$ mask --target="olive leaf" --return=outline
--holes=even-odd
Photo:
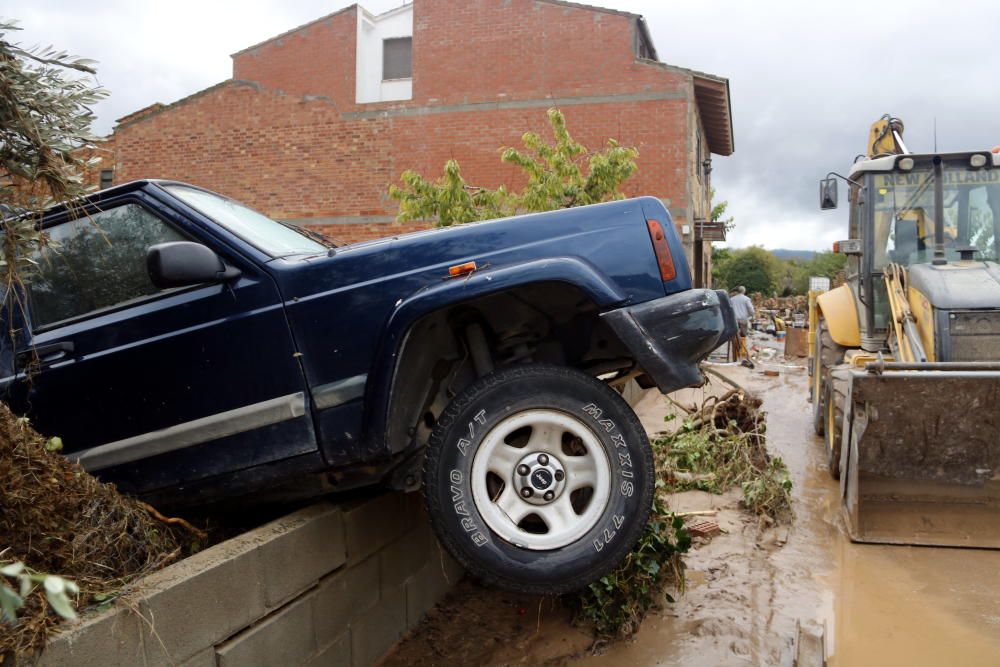
[[[23,599],[5,584],[0,583],[0,612],[2,612],[2,619],[15,624],[17,620],[16,610],[23,604]]]
[[[47,600],[49,604],[55,612],[65,619],[70,620],[76,619],[77,615],[69,599],[69,594],[78,594],[79,590],[76,584],[56,575],[48,575],[44,577],[43,586]]]

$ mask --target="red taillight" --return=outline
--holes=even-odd
[[[668,281],[673,280],[676,276],[676,271],[666,236],[660,222],[653,220],[647,220],[647,225],[650,237],[652,241],[661,277],[663,281]]]

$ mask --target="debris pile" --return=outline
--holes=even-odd
[[[808,313],[808,297],[803,295],[796,295],[785,297],[766,297],[760,293],[752,293],[751,298],[755,309],[760,310],[773,311],[790,314],[799,313]]]
[[[787,520],[791,515],[790,495],[791,483],[786,466],[780,457],[772,457],[766,450],[765,412],[760,411],[761,399],[739,387],[735,387],[720,397],[709,396],[699,408],[677,404],[689,414],[679,429],[658,439],[653,445],[658,471],[667,488],[673,491],[695,489],[722,494],[735,486],[742,489],[744,506],[768,523]]]
[[[619,568],[580,592],[566,597],[576,619],[593,624],[600,643],[612,639],[622,639],[635,633],[647,613],[664,599],[674,601],[666,591],[671,587],[683,592],[684,583],[682,555],[690,548],[692,536],[708,539],[721,531],[715,521],[696,519],[686,526],[683,516],[671,513],[667,504],[670,493],[690,489],[722,493],[734,487],[742,488],[744,505],[768,524],[789,518],[791,483],[784,462],[766,452],[765,421],[760,399],[722,377],[734,388],[719,397],[711,396],[699,407],[676,404],[688,414],[679,430],[654,440],[653,446],[658,478],[665,483],[658,485],[651,517],[637,545]]]
[[[77,609],[109,603],[129,581],[167,565],[179,556],[190,535],[154,517],[155,509],[120,494],[113,485],[102,483],[57,452],[61,443],[55,438],[48,440],[33,430],[25,419],[14,416],[5,405],[0,404],[0,566],[24,563],[27,572],[57,575],[77,584],[69,589],[79,591],[71,601]],[[17,622],[0,618],[0,663],[30,655],[44,644],[47,633],[61,620],[48,603],[41,584],[30,590],[22,590],[9,578],[0,577],[0,584],[24,600],[16,610]]]

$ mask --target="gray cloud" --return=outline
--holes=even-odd
[[[836,3],[727,0],[682,3],[657,0],[607,0],[595,3],[645,15],[662,61],[723,76],[731,79],[736,148],[734,156],[714,159],[713,181],[721,198],[727,199],[738,226],[730,237],[731,245],[763,244],[768,247],[824,248],[847,233],[845,211],[819,213],[816,181],[829,171],[846,171],[856,154],[863,152],[868,125],[886,111],[905,119],[907,144],[914,151],[932,151],[935,118],[939,150],[983,149],[1000,143],[997,79],[1000,63],[994,44],[1000,22],[1000,4],[992,0],[968,0],[950,5],[922,0],[871,2],[849,0]],[[117,118],[157,101],[171,102],[231,76],[230,53],[349,4],[317,0],[229,0],[222,2],[183,0],[165,3],[8,0],[2,15],[19,19],[24,30],[18,37],[24,44],[48,44],[100,61],[100,80],[113,94],[98,107],[97,132],[107,133]],[[370,0],[361,4],[376,13],[397,6],[399,0]]]

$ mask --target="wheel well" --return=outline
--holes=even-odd
[[[521,286],[456,304],[424,315],[408,329],[395,369],[387,421],[387,439],[391,451],[398,452],[415,442],[424,445],[441,413],[452,398],[478,378],[497,368],[520,363],[545,362],[577,368],[614,382],[637,373],[631,353],[602,319],[595,303],[577,287],[566,283],[548,282]]]

